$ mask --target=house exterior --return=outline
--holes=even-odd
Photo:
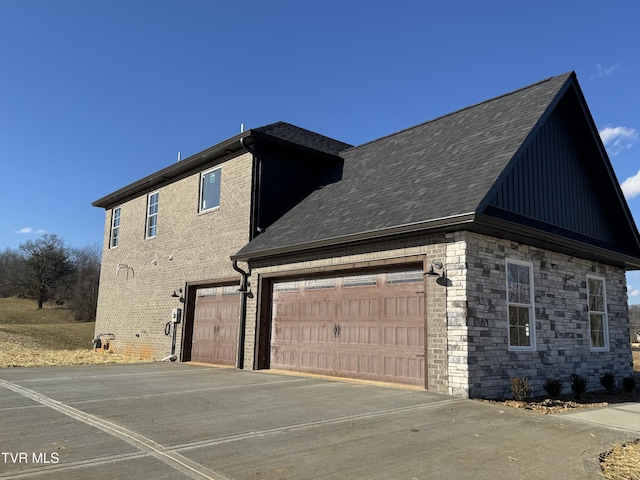
[[[640,238],[575,76],[571,71],[360,146],[354,147],[282,122],[249,130],[94,202],[106,211],[104,246],[96,334],[109,335],[112,350],[162,359],[174,352],[178,360],[233,365],[239,368],[289,370],[417,385],[432,391],[466,397],[501,397],[510,395],[510,378],[527,376],[538,394],[547,378],[566,380],[573,373],[585,374],[594,389],[601,374],[612,371],[619,379],[632,373],[625,271],[640,268]],[[182,321],[173,325],[170,316],[179,307]]]

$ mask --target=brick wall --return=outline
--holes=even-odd
[[[172,308],[185,306],[170,296],[173,291],[185,286],[185,282],[208,281],[225,278],[241,278],[231,267],[230,256],[248,242],[251,189],[251,155],[245,154],[223,163],[219,209],[198,214],[200,173],[196,173],[160,188],[157,237],[145,240],[146,205],[146,194],[122,204],[119,246],[109,250],[111,210],[106,211],[102,264],[96,327],[96,334],[113,333],[115,338],[110,345],[114,351],[156,359],[165,357],[170,354],[171,337],[164,334],[165,323],[169,321]],[[178,329],[176,352],[180,354],[182,324]]]
[[[274,261],[252,263],[252,275],[251,279],[253,298],[249,299],[247,307],[247,332],[245,344],[245,368],[252,368],[255,349],[257,320],[256,315],[260,295],[258,291],[259,277],[267,277],[284,273],[295,275],[301,272],[317,272],[340,271],[351,268],[361,268],[365,267],[380,268],[405,262],[410,258],[416,261],[427,260],[427,265],[434,260],[444,261],[445,248],[443,235],[437,234],[390,242],[380,242],[373,244],[331,250],[318,253],[302,254]],[[427,326],[427,350],[426,354],[428,383],[427,388],[432,391],[442,393],[449,393],[447,378],[446,298],[447,288],[437,283],[437,278],[429,276],[425,280],[426,309],[428,321]]]

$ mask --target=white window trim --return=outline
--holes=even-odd
[[[506,317],[508,351],[536,351],[535,305],[533,263],[528,261],[524,261],[507,258],[505,260],[505,281],[507,306]],[[509,288],[508,265],[510,264],[525,266],[529,268],[530,294],[530,304],[522,304],[509,301]],[[512,346],[510,338],[509,308],[511,305],[529,307],[529,334],[531,340],[529,346]]]
[[[591,351],[596,352],[604,352],[610,350],[608,326],[607,300],[606,287],[606,279],[607,278],[595,275],[587,275],[587,297],[588,317],[587,319],[588,323],[589,343]],[[603,314],[603,325],[604,347],[593,347],[591,340],[591,313]],[[589,297],[590,293],[589,288],[589,280],[592,279],[602,281],[603,303],[603,311],[592,311],[590,307],[590,301]]]
[[[122,213],[121,211],[121,207],[117,207],[112,209],[111,214],[111,228],[109,238],[109,249],[114,249],[118,247],[119,243],[120,235],[121,217]],[[118,212],[117,219],[118,217],[118,226],[113,225],[116,218],[115,213]],[[113,245],[114,237],[116,239],[116,243],[117,244]],[[117,235],[113,236],[116,231],[117,229]]]
[[[217,206],[204,209],[202,209],[202,203],[204,191],[204,176],[214,171],[221,171],[223,167],[217,166],[202,172],[201,171],[200,178],[199,190],[198,203],[198,213],[200,214],[218,210],[220,207],[220,200]],[[221,183],[220,188],[221,190]]]
[[[146,214],[145,227],[145,239],[149,239],[157,237],[157,227],[158,223],[157,220],[158,212],[157,213],[150,215],[149,211],[151,199],[154,195],[158,194],[158,210],[159,212],[159,191],[153,191],[155,192],[150,192],[147,196]],[[155,227],[156,231],[154,235],[149,235],[150,227],[150,220],[152,217],[156,217],[156,222]]]

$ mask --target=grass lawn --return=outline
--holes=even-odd
[[[142,361],[137,358],[113,354],[103,354],[93,351],[92,341],[94,337],[95,322],[85,323],[74,321],[72,312],[70,308],[53,304],[45,304],[43,309],[38,310],[36,301],[17,298],[0,298],[0,368],[9,367],[114,363],[129,363]]]
[[[36,301],[27,299],[15,298],[0,298],[0,330],[10,334],[22,336],[37,342],[41,348],[59,350],[72,349],[90,349],[95,327],[95,322],[86,323],[74,322],[73,313],[70,308],[48,303],[42,309],[38,310]]]
[[[0,298],[0,325],[15,324],[25,325],[34,324],[61,324],[74,322],[73,314],[70,308],[64,306],[60,306],[50,303],[46,303],[42,309],[38,310],[36,301],[27,299],[10,297],[12,298]]]

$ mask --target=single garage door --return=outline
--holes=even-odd
[[[239,299],[238,286],[230,286],[197,289],[194,315],[191,356],[191,361],[198,362],[229,365],[235,365],[236,359],[239,316]]]
[[[271,359],[271,368],[419,385],[425,385],[424,308],[423,279],[422,270],[399,271],[275,282],[273,287]]]

